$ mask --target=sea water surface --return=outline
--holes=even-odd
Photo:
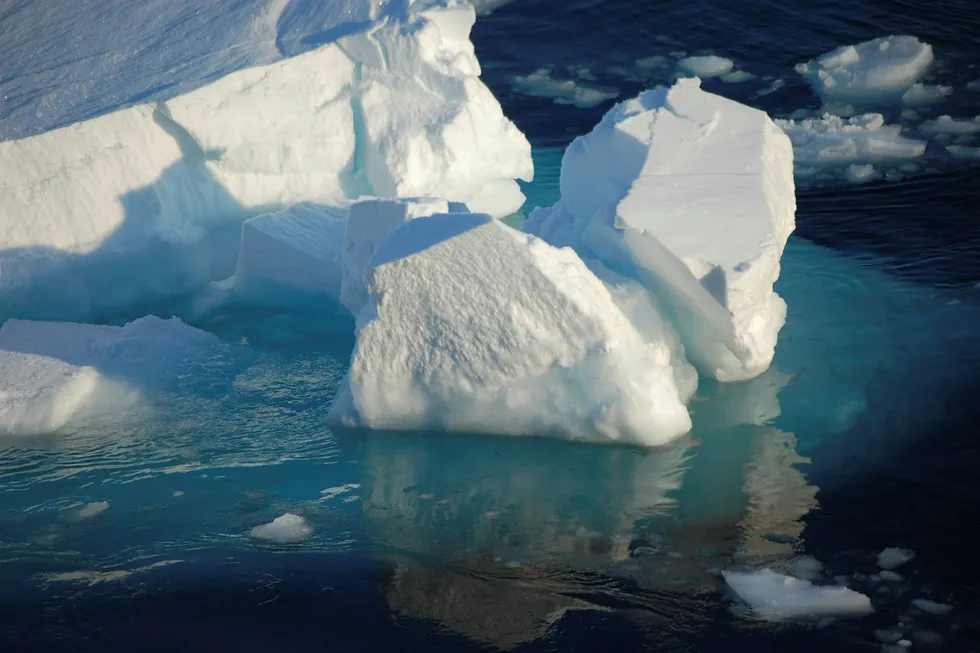
[[[344,373],[354,339],[336,335],[321,315],[235,309],[197,325],[220,335],[226,345],[186,368],[172,388],[129,414],[93,420],[46,438],[0,441],[0,647],[4,651],[604,651],[878,651],[882,630],[899,628],[917,650],[971,651],[980,643],[980,541],[973,523],[980,511],[977,383],[980,379],[979,169],[937,154],[926,166],[890,180],[855,186],[832,178],[799,178],[797,230],[787,247],[777,288],[790,308],[773,367],[750,383],[721,386],[703,381],[692,407],[694,431],[665,451],[593,446],[530,438],[497,438],[428,433],[334,432],[324,426],[327,408]],[[893,33],[911,33],[933,44],[937,58],[930,81],[954,88],[941,107],[919,108],[923,116],[980,114],[980,94],[965,87],[980,76],[980,25],[972,3],[839,2],[793,7],[772,3],[517,0],[479,18],[473,35],[485,80],[535,147],[536,180],[526,188],[529,209],[555,201],[561,152],[574,136],[588,131],[615,100],[670,80],[677,59],[689,54],[719,54],[754,77],[738,84],[706,79],[704,87],[784,117],[820,107],[792,66],[837,46]],[[790,569],[804,555],[822,561],[821,582],[844,582],[872,597],[876,612],[864,619],[771,624],[749,616],[727,592],[718,572],[732,567]],[[302,545],[264,545],[249,537],[251,529],[289,511],[304,516],[315,531]],[[888,545],[916,550],[897,583],[878,580],[874,556]],[[916,597],[952,604],[952,613],[938,617],[913,608]],[[283,12],[280,36],[316,13]],[[548,86],[545,77],[588,89],[568,96],[568,85]],[[35,46],[53,37],[38,30]]]

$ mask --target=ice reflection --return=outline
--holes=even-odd
[[[694,405],[694,432],[671,448],[656,451],[569,443],[538,439],[390,433],[361,433],[361,497],[367,528],[395,570],[381,590],[397,614],[434,621],[454,632],[506,649],[538,638],[569,610],[623,608],[696,623],[696,615],[682,613],[719,590],[718,570],[735,564],[779,566],[794,555],[803,530],[802,517],[816,506],[816,488],[807,483],[794,435],[771,426],[780,413],[779,394],[793,377],[775,368],[748,384],[703,386]]]

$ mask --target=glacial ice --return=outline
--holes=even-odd
[[[475,15],[470,5],[450,1],[413,5],[352,29],[347,36],[295,57],[234,72],[200,88],[152,105],[137,105],[35,136],[0,143],[0,168],[6,172],[0,191],[0,317],[78,319],[199,290],[210,281],[226,277],[234,270],[238,228],[245,219],[299,202],[341,205],[358,196],[442,196],[499,217],[515,211],[524,199],[514,178],[532,179],[531,148],[481,81],[469,34]]]
[[[855,45],[843,46],[810,61],[796,65],[796,69],[824,102],[869,106],[899,103],[926,71],[933,59],[932,47],[913,36],[900,35],[878,38]]]
[[[339,301],[341,285],[341,257],[347,214],[341,209],[299,203],[279,212],[258,216],[245,222],[242,227],[240,250],[234,280],[234,300],[248,305],[286,306]]]
[[[734,67],[732,60],[723,57],[712,55],[705,56],[693,56],[682,59],[678,62],[677,67],[678,71],[686,74],[704,79],[722,76],[731,73]]]
[[[575,140],[564,153],[560,176],[561,200],[553,206],[533,212],[524,228],[557,246],[572,246],[587,260],[597,260],[613,271],[642,283],[666,308],[682,338],[688,356],[701,373],[729,382],[761,375],[773,358],[777,335],[785,319],[785,304],[772,290],[783,248],[794,227],[795,202],[790,141],[765,113],[701,90],[698,79],[681,79],[671,89],[646,92],[611,109],[592,132]]]
[[[556,249],[541,240],[513,229],[485,215],[455,213],[414,219],[403,224],[378,247],[364,276],[370,300],[358,318],[357,340],[345,386],[330,410],[335,423],[381,429],[424,429],[521,435],[546,435],[592,441],[661,445],[690,430],[691,423],[675,378],[675,366],[686,367],[663,334],[639,333],[620,310],[607,289],[570,249]]]
[[[143,392],[165,383],[175,375],[181,363],[205,347],[215,347],[220,342],[216,337],[186,325],[176,319],[165,320],[155,317],[144,317],[122,327],[85,324],[8,320],[0,330],[0,435],[35,435],[55,432],[77,420],[126,409],[138,400]]]
[[[748,605],[758,617],[773,621],[801,618],[818,618],[832,616],[863,616],[873,611],[870,599],[865,595],[845,587],[829,586],[817,586],[808,581],[786,576],[768,569],[751,572],[724,571],[723,575],[728,586]]]
[[[450,211],[449,202],[438,198],[410,198],[402,200],[367,200],[355,203],[350,208],[342,243],[342,284],[338,297],[354,316],[359,315],[369,300],[363,277],[376,249],[390,234],[407,221],[412,219]]]

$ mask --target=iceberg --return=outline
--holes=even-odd
[[[176,319],[165,320],[155,317],[144,317],[121,327],[104,325],[8,320],[0,330],[0,435],[25,436],[53,433],[78,420],[123,410],[132,406],[146,390],[159,386],[176,375],[181,364],[207,347],[218,347],[221,343],[215,336],[188,326]]]
[[[861,617],[874,611],[869,597],[846,587],[830,586],[817,586],[808,581],[786,576],[768,569],[752,572],[741,572],[729,571],[723,572],[726,583],[753,611],[760,618],[775,621],[798,618],[814,618],[847,616]]]
[[[306,204],[299,204],[279,212],[258,216],[245,222],[242,227],[240,250],[234,280],[234,300],[249,305],[286,306],[335,302],[339,301],[341,281],[341,251],[347,218],[345,210]]]
[[[350,27],[345,36],[297,56],[237,71],[182,95],[150,104],[139,104],[69,126],[17,140],[0,142],[0,270],[0,318],[86,319],[125,307],[191,293],[234,272],[238,230],[245,219],[302,202],[341,206],[360,196],[439,196],[500,217],[518,210],[524,198],[515,180],[533,178],[529,145],[482,82],[469,35],[476,14],[470,5],[448,0],[442,3],[411,4]]]
[[[552,207],[534,210],[524,228],[556,246],[572,246],[587,260],[597,261],[615,272],[641,283],[664,307],[681,336],[688,357],[702,373],[727,382],[757,377],[769,366],[786,312],[785,303],[773,292],[783,248],[795,225],[795,197],[792,173],[793,151],[788,137],[762,112],[701,90],[699,79],[680,79],[671,89],[648,91],[611,109],[592,132],[575,140],[564,153],[560,176],[561,199]]]
[[[291,513],[285,513],[271,522],[254,527],[250,532],[250,536],[255,539],[278,544],[296,544],[304,541],[312,535],[313,529],[302,516]]]
[[[804,78],[823,101],[866,106],[898,103],[913,87],[934,60],[932,47],[913,36],[899,35],[874,39],[855,45],[844,46],[810,61],[796,65],[795,69]]]
[[[621,311],[608,290],[571,249],[555,249],[540,239],[513,229],[487,215],[455,213],[412,219],[393,232],[375,251],[364,278],[370,299],[358,318],[357,338],[347,378],[330,411],[334,423],[378,429],[411,430],[427,429],[514,435],[546,435],[586,441],[662,445],[689,431],[691,422],[675,378],[675,366],[686,368],[664,334],[639,333]]]

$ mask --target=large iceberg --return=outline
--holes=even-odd
[[[404,223],[376,249],[364,279],[370,299],[358,319],[357,341],[345,387],[335,400],[330,414],[337,423],[383,429],[436,429],[521,435],[554,435],[573,439],[661,445],[690,430],[691,422],[684,404],[694,387],[688,383],[684,396],[676,381],[678,367],[692,374],[665,334],[639,333],[619,308],[608,290],[571,249],[556,249],[536,237],[515,230],[487,215],[454,213],[418,218]]]
[[[661,301],[681,335],[688,356],[701,372],[723,381],[744,380],[762,373],[772,360],[778,333],[785,320],[786,305],[773,290],[783,248],[796,223],[792,146],[784,133],[765,113],[704,91],[696,78],[679,80],[672,89],[648,91],[611,109],[592,132],[575,140],[564,153],[560,177],[561,199],[556,205],[533,212],[525,228],[557,246],[571,246],[584,257],[638,282]]]
[[[121,327],[104,325],[8,320],[0,330],[0,435],[33,435],[53,433],[77,420],[129,408],[146,391],[164,385],[176,375],[185,361],[208,350],[222,346],[215,336],[188,326],[176,319],[165,320],[154,317],[145,317]]]
[[[300,202],[341,205],[358,196],[442,196],[499,217],[515,211],[524,199],[514,179],[533,177],[529,145],[479,79],[480,69],[468,37],[475,15],[471,5],[450,1],[394,6],[370,20],[353,22],[342,37],[298,56],[235,72],[188,93],[151,104],[139,104],[80,123],[19,140],[0,142],[0,268],[0,319],[11,316],[74,319],[194,291],[234,271],[239,225],[249,217]]]

